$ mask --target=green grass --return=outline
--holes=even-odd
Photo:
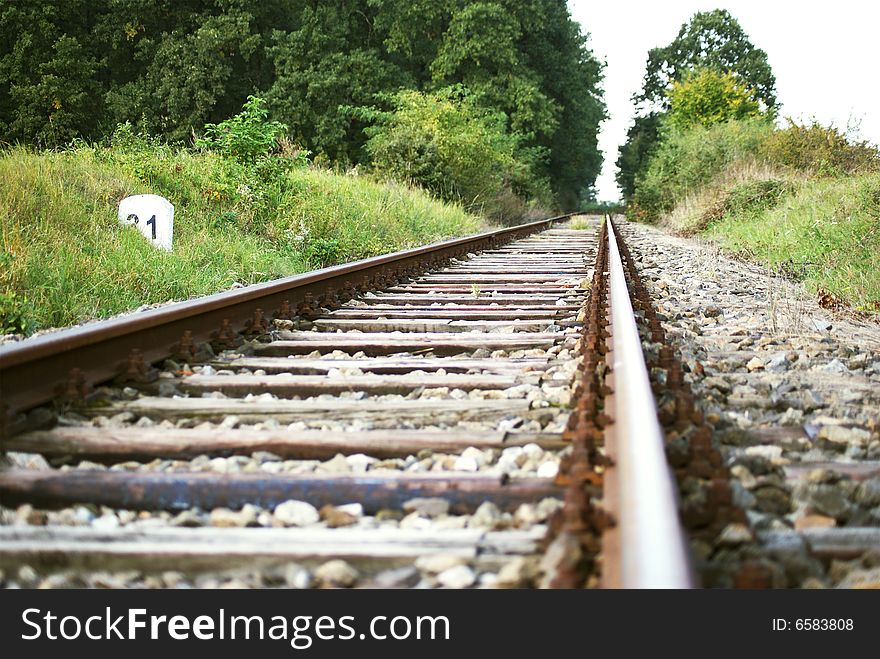
[[[277,158],[250,167],[215,154],[141,143],[101,147],[80,146],[69,151],[38,153],[16,146],[0,153],[0,331],[32,331],[41,327],[57,327],[127,311],[142,305],[188,298],[227,289],[235,282],[247,284],[483,230],[482,219],[409,188],[379,183],[365,177],[286,165]],[[165,195],[175,207],[173,253],[154,249],[134,229],[117,223],[117,205],[123,197],[141,192]]]
[[[718,242],[721,247],[802,278],[814,290],[822,287],[859,309],[880,311],[880,173],[851,177],[801,180],[781,186],[766,182],[736,185],[728,193],[729,207],[704,233]]]
[[[584,215],[579,215],[572,218],[568,224],[566,228],[574,230],[587,230],[593,228],[593,224],[591,222],[589,218]]]
[[[745,120],[730,122],[709,127],[695,127],[687,130],[667,129],[656,152],[645,171],[638,176],[636,183],[636,193],[626,212],[631,218],[641,221],[656,222],[679,205],[683,199],[709,185],[731,167],[751,158],[772,132],[772,127],[764,120]]]
[[[636,194],[627,212],[632,219],[656,222],[682,235],[697,234],[712,238],[721,248],[803,280],[811,290],[825,289],[859,310],[880,311],[880,151],[836,129],[815,124],[777,129],[763,121],[733,121],[708,128],[665,131],[657,152],[645,172],[638,177]]]

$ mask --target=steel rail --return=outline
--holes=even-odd
[[[607,438],[614,444],[607,448],[614,461],[614,477],[605,482],[615,490],[607,494],[615,498],[613,508],[616,518],[620,560],[614,576],[618,588],[691,588],[693,581],[685,535],[679,520],[676,491],[664,450],[664,436],[659,424],[656,408],[613,225],[609,218],[607,222],[611,346],[610,358],[614,382],[610,413],[613,423],[608,426]]]
[[[270,317],[279,308],[293,309],[311,296],[318,297],[352,289],[368,279],[381,281],[439,265],[442,260],[489,248],[549,227],[573,214],[566,214],[538,221],[379,256],[173,304],[144,312],[55,332],[0,348],[0,437],[13,416],[57,397],[59,390],[70,386],[71,374],[75,368],[79,384],[95,385],[113,378],[125,370],[133,350],[139,351],[138,358],[148,365],[168,357],[187,332],[192,333],[188,340],[196,344],[210,340],[212,334],[224,325],[233,332],[241,332],[256,315]]]

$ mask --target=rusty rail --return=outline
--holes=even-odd
[[[405,279],[454,257],[489,248],[552,226],[555,222],[571,216],[567,214],[534,222],[384,255],[165,306],[154,310],[61,331],[0,348],[0,438],[15,415],[53,399],[82,397],[92,386],[120,376],[135,382],[150,378],[150,364],[171,356],[187,357],[194,354],[199,343],[210,342],[221,347],[230,347],[239,332],[255,335],[262,333],[272,318],[289,318],[295,315],[307,316],[314,306],[332,308],[362,292]]]
[[[605,574],[606,585],[628,588],[689,588],[693,584],[684,532],[679,519],[676,490],[664,451],[664,434],[660,427],[653,395],[615,234],[613,222],[607,221],[611,350],[609,355],[614,381],[609,411],[613,421],[606,434],[606,454],[612,459],[614,476],[606,479],[606,496],[614,500],[614,514],[617,524],[612,533],[619,534],[620,562],[613,574]]]

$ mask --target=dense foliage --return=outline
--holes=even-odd
[[[880,172],[880,150],[866,142],[854,139],[835,127],[816,124],[800,125],[790,120],[787,128],[776,130],[766,116],[744,120],[733,120],[709,126],[669,127],[663,131],[658,147],[645,170],[636,180],[636,189],[629,211],[635,218],[655,222],[692,196],[703,193],[708,186],[723,189],[745,185],[742,198],[735,196],[707,208],[698,226],[740,205],[743,198],[777,199],[781,178],[802,179],[806,177],[839,177]],[[767,180],[776,181],[772,186]]]
[[[550,202],[549,183],[534,173],[539,166],[537,155],[521,144],[522,138],[507,132],[505,113],[484,109],[463,87],[457,86],[429,94],[412,91],[399,92],[390,99],[394,110],[383,112],[370,107],[357,110],[356,114],[371,122],[366,150],[370,154],[373,169],[386,177],[422,186],[441,198],[481,210],[490,217],[503,221],[524,213],[513,201],[514,197]]]
[[[528,186],[541,188],[548,179],[560,204],[570,205],[593,185],[601,164],[596,137],[605,110],[600,88],[602,68],[562,0],[351,0],[341,4],[308,0],[79,0],[46,3],[42,0],[0,0],[0,140],[52,148],[65,145],[74,138],[101,139],[123,123],[170,141],[191,141],[208,124],[216,124],[235,114],[250,95],[265,98],[270,120],[286,125],[288,138],[322,160],[344,165],[369,164],[364,120],[345,109],[371,106],[403,88],[429,94],[453,85],[465,86],[472,104],[504,116],[504,131],[526,152],[544,155],[529,162]]]
[[[698,12],[686,23],[682,25],[676,38],[667,46],[655,48],[649,51],[642,91],[636,97],[637,102],[668,108],[667,91],[671,84],[682,79],[694,69],[705,68],[732,73],[749,87],[755,90],[755,96],[768,107],[776,106],[775,78],[769,65],[766,52],[752,44],[739,23],[727,10],[718,9],[707,12]]]
[[[630,212],[640,220],[655,221],[673,209],[677,203],[710,182],[732,164],[753,156],[772,133],[772,125],[761,119],[746,121],[735,121],[708,126],[697,125],[690,128],[673,128],[665,130],[655,153],[650,159],[647,168],[636,178],[636,190],[632,200]]]
[[[700,68],[689,74],[680,81],[674,82],[668,92],[669,106],[667,121],[674,128],[685,129],[697,125],[707,127],[732,120],[760,117],[762,113],[760,105],[753,92],[730,73],[723,73],[708,69]]]
[[[617,182],[625,198],[631,198],[635,191],[635,182],[638,175],[644,172],[659,140],[658,122],[670,109],[669,89],[698,69],[707,69],[720,73],[728,73],[743,87],[749,89],[753,100],[759,103],[762,111],[773,113],[776,105],[775,79],[764,51],[752,44],[738,21],[724,9],[696,13],[688,22],[684,23],[675,39],[666,46],[649,50],[643,87],[633,98],[637,111],[626,141],[619,150]]]
[[[880,171],[880,151],[874,146],[862,140],[851,137],[834,127],[822,126],[816,122],[800,125],[789,119],[788,126],[784,129],[775,131],[761,147],[761,156],[774,163],[790,170],[798,171],[819,175],[841,175]]]

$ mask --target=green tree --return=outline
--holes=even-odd
[[[479,104],[502,111],[509,117],[509,129],[522,135],[525,144],[547,154],[538,167],[541,175],[551,180],[559,204],[572,208],[583,191],[592,187],[602,165],[597,143],[599,123],[606,117],[601,88],[602,64],[595,58],[579,25],[571,19],[565,0],[373,0],[382,8],[376,19],[384,32],[389,55],[418,89],[430,90],[453,84],[465,84]]]
[[[109,92],[108,101],[116,121],[130,120],[143,129],[164,135],[173,140],[185,140],[207,122],[229,116],[248,93],[254,91],[245,73],[249,60],[260,55],[262,38],[252,30],[253,17],[248,13],[231,11],[224,14],[204,16],[200,25],[190,32],[179,29],[141,40],[137,51],[143,55],[149,54],[149,62],[142,75],[131,82]]]
[[[366,105],[373,102],[378,93],[396,89],[403,84],[403,77],[397,65],[389,61],[374,27],[375,12],[366,1],[345,3],[329,3],[303,8],[297,17],[297,28],[288,32],[275,31],[272,38],[273,45],[267,51],[275,69],[274,80],[266,95],[274,115],[289,125],[295,139],[309,149],[333,160],[346,163],[359,161],[364,140],[361,125],[339,108]]]
[[[765,52],[753,44],[738,22],[727,10],[718,9],[708,12],[697,12],[687,23],[683,24],[676,38],[666,47],[655,48],[649,51],[642,91],[635,97],[637,102],[668,109],[666,90],[696,68],[707,68],[735,74],[745,85],[754,90],[755,98],[771,109],[776,105],[776,82]]]
[[[27,84],[18,83],[11,85],[10,96],[17,109],[10,127],[11,134],[45,147],[52,147],[66,144],[76,137],[93,135],[102,100],[99,85],[93,80],[99,63],[90,56],[76,38],[62,35],[54,44],[51,56],[38,66],[35,80]]]
[[[73,0],[61,3],[48,3],[37,0],[0,0],[0,140],[29,142],[52,147],[64,144],[75,136],[94,136],[102,110],[102,99],[100,86],[95,79],[101,64],[100,50],[90,37],[89,27],[96,10],[87,0]]]
[[[753,92],[754,99],[770,112],[776,112],[776,82],[765,52],[753,44],[738,22],[727,10],[718,9],[707,12],[698,12],[687,22],[682,25],[676,37],[668,46],[651,49],[648,54],[643,87],[633,98],[636,109],[636,115],[627,135],[627,140],[619,149],[617,182],[625,197],[629,198],[635,193],[635,182],[640,174],[645,172],[652,154],[656,152],[660,135],[658,128],[669,109],[668,89],[697,69],[708,69],[721,73],[729,73]]]
[[[526,66],[518,45],[523,30],[517,16],[498,2],[478,2],[466,6],[454,14],[435,59],[430,66],[435,85],[440,87],[460,82],[472,91],[477,101],[485,106],[499,109],[510,117],[510,129],[539,144],[552,136],[558,125],[559,106],[541,88],[538,73]]]
[[[750,118],[761,116],[761,108],[753,90],[747,87],[731,73],[722,73],[709,69],[697,69],[686,76],[683,80],[674,82],[668,91],[669,109],[667,123],[682,130],[698,124],[705,127],[732,120]]]
[[[616,164],[618,169],[615,178],[624,198],[631,198],[636,188],[636,179],[639,173],[645,170],[648,162],[655,152],[659,141],[659,131],[661,115],[657,113],[650,113],[644,116],[636,116],[627,132],[626,142],[621,146]]]
[[[463,87],[455,86],[427,94],[410,90],[397,93],[391,99],[394,110],[386,112],[363,108],[354,112],[375,123],[367,130],[369,139],[366,145],[375,172],[388,177],[422,186],[444,199],[460,202],[471,208],[482,208],[491,214],[499,208],[498,201],[505,191],[512,189],[523,195],[540,196],[549,192],[549,187],[534,175],[529,151],[521,149],[519,138],[507,131],[505,113],[483,109]]]

